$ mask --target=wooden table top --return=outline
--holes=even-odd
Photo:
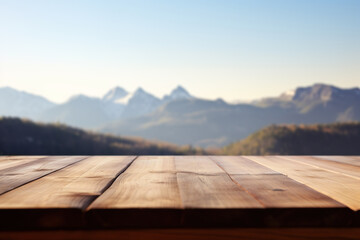
[[[164,156],[0,156],[0,229],[105,229],[136,228],[243,227],[360,227],[360,156]]]

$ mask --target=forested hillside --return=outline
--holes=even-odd
[[[136,154],[153,155],[176,154],[196,154],[201,152],[188,146],[182,147],[178,147],[174,145],[163,143],[153,142],[140,139],[110,136],[112,135],[98,134],[89,132],[59,124],[41,124],[16,118],[0,118],[0,154],[3,155],[91,155],[108,155],[112,154],[123,155]]]
[[[240,154],[247,155],[324,155],[360,155],[360,123],[357,123],[342,123],[318,125],[273,125],[262,129],[242,140],[234,143],[224,148],[223,153],[226,154],[236,155]]]

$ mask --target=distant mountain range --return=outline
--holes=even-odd
[[[43,112],[52,108],[57,105],[44,98],[36,95],[21,91],[19,91],[9,87],[2,87],[0,90],[0,116],[16,116],[28,118],[36,118]]]
[[[263,127],[273,124],[304,124],[360,121],[360,88],[345,89],[323,84],[316,84],[308,87],[301,87],[283,94],[278,97],[262,99],[249,103],[230,104],[220,99],[214,100],[199,99],[191,95],[187,90],[180,86],[167,95],[160,99],[140,88],[131,94],[121,87],[113,88],[101,98],[95,98],[82,95],[75,96],[62,104],[55,104],[41,97],[6,87],[0,89],[0,115],[24,117],[43,122],[58,122],[77,127],[120,135],[137,136],[150,139],[165,141],[181,145],[188,144],[204,147],[219,147],[244,138]]]

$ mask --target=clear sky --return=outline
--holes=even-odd
[[[226,100],[249,99],[277,95],[286,90],[319,82],[332,84],[342,87],[360,86],[360,0],[249,0],[245,1],[239,0],[141,0],[100,0],[96,1],[86,0],[0,0],[0,86],[8,86],[42,95],[56,102],[62,102],[74,94],[82,93],[93,96],[100,96],[113,86],[121,86],[131,91],[140,86],[158,96],[162,96],[178,85],[182,85],[196,96],[213,99],[221,97]]]

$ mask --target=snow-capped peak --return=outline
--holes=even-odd
[[[291,89],[293,90],[289,90],[285,92],[280,95],[280,99],[284,100],[288,100],[288,101],[292,100],[295,95],[296,91],[297,90]]]
[[[145,91],[140,87],[133,93],[133,96],[131,98],[132,102],[134,99],[144,101],[150,100],[157,99],[156,97],[149,93]]]
[[[189,99],[194,97],[190,95],[186,89],[181,86],[177,86],[174,90],[173,89],[169,95],[164,96],[164,100],[170,101],[168,100],[185,99]]]
[[[140,87],[138,88],[137,89],[134,93],[134,95],[139,95],[139,96],[148,94],[150,93],[148,93],[144,90],[142,90],[144,89]]]
[[[117,102],[122,99],[126,97],[129,93],[124,89],[120,87],[115,87],[106,93],[103,98],[103,101],[106,101]]]
[[[130,101],[134,102],[135,101],[147,101],[158,100],[156,97],[142,89],[140,86],[135,92],[129,93],[124,97],[120,99],[120,98],[115,101],[117,103],[123,104],[127,105]]]

